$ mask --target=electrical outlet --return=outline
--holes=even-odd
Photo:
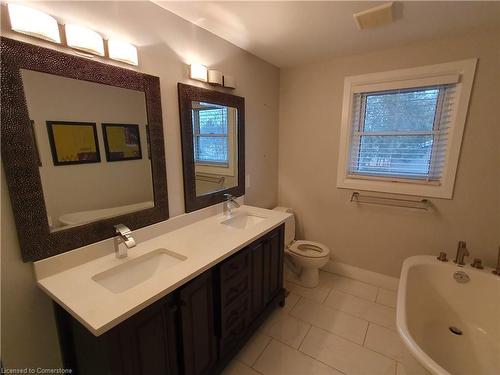
[[[251,186],[251,181],[250,176],[248,173],[245,177],[245,188],[250,188]]]

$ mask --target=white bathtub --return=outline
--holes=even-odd
[[[491,273],[491,269],[478,270],[469,266],[459,267],[451,261],[444,263],[431,256],[415,256],[404,260],[399,287],[397,309],[397,325],[398,331],[404,342],[418,361],[433,374],[442,375],[500,375],[500,277]],[[453,278],[456,271],[464,271],[471,280],[466,283],[459,283]],[[461,336],[450,331],[449,327],[456,327],[463,331]]]

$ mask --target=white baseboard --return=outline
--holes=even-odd
[[[393,277],[378,273],[353,266],[346,264],[330,260],[321,270],[334,273],[347,277],[371,284],[382,288],[390,290],[397,291],[399,282],[398,278]]]

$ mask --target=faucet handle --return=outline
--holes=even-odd
[[[116,235],[117,234],[119,234],[123,236],[129,234],[133,233],[132,232],[128,227],[123,224],[118,224],[114,226]]]
[[[474,258],[473,263],[472,262],[471,266],[478,269],[482,269],[485,267],[483,267],[481,259],[477,258]]]
[[[228,200],[233,200],[236,198],[230,194],[226,193],[225,195],[224,193],[224,197]]]
[[[439,256],[437,258],[439,261],[444,262],[448,262],[447,256],[446,252],[440,252]]]

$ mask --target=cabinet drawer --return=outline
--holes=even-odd
[[[247,323],[250,310],[250,302],[248,293],[243,294],[236,301],[227,308],[223,310],[221,318],[221,336],[225,337],[232,334],[232,332],[238,328],[243,319]]]
[[[241,341],[245,334],[247,330],[248,322],[248,318],[245,316],[236,322],[234,326],[225,336],[221,338],[220,343],[220,352],[221,356],[223,356],[237,345]]]
[[[236,276],[229,280],[222,282],[221,289],[221,308],[224,309],[235,301],[244,294],[248,292],[250,288],[250,281],[249,274],[246,269],[242,274],[238,275],[240,277],[236,277]]]
[[[249,263],[248,249],[243,249],[238,253],[227,260],[221,264],[220,269],[221,280],[224,281],[228,280],[242,273],[243,272],[247,272]]]

